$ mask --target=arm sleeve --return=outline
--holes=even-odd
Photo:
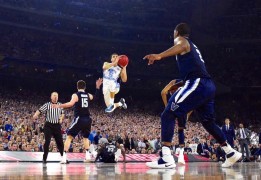
[[[40,106],[39,112],[42,113],[46,112],[47,110],[47,103],[45,103],[41,108]]]

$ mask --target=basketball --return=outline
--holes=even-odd
[[[120,55],[119,58],[118,65],[122,67],[126,67],[124,66],[128,65],[129,60],[127,56],[125,55]]]

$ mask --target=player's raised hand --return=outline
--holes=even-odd
[[[96,87],[98,90],[103,82],[103,79],[101,78],[100,78],[96,80]]]
[[[148,54],[150,55],[146,55],[143,59],[145,60],[146,58],[148,61],[148,65],[149,65],[153,64],[155,60],[160,60],[161,58],[162,57],[158,54]]]

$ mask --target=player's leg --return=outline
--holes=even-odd
[[[67,153],[69,150],[70,145],[74,137],[70,135],[67,134],[67,135],[64,145],[64,151],[61,162],[59,163],[64,164],[65,164],[69,163],[67,159]]]
[[[82,118],[81,133],[83,137],[83,141],[85,150],[85,158],[84,162],[89,162],[91,159],[91,154],[89,150],[90,146],[90,142],[88,138],[90,134],[91,129],[92,119],[88,117],[84,118]]]
[[[61,163],[64,164],[68,163],[67,157],[67,153],[69,150],[71,143],[74,138],[80,131],[81,126],[79,122],[79,117],[76,118],[75,117],[71,124],[67,133],[67,135],[64,145],[64,152],[63,157]]]
[[[90,142],[88,138],[84,137],[83,140],[83,142],[85,150],[85,158],[84,162],[90,162],[91,158],[91,153],[89,151],[90,146]]]
[[[154,168],[167,168],[171,163],[171,167],[175,167],[175,163],[170,151],[171,142],[174,134],[175,119],[177,118],[180,122],[186,121],[186,117],[187,113],[204,103],[205,97],[200,94],[204,87],[202,83],[200,83],[200,78],[186,81],[185,85],[172,95],[169,101],[167,106],[161,116],[161,127],[162,151],[162,158],[159,159],[158,162],[147,163],[148,166]],[[179,140],[183,141],[181,136]]]
[[[109,88],[110,94],[110,106],[105,109],[105,112],[109,113],[113,112],[116,108],[120,107],[124,107],[122,108],[127,109],[127,105],[126,105],[124,97],[123,99],[122,97],[118,103],[114,103],[115,96],[119,91],[119,86],[115,83],[113,84],[111,84]]]
[[[53,135],[57,145],[58,149],[60,153],[61,157],[63,157],[64,147],[63,139],[61,131],[61,126],[62,125],[58,124],[54,126],[54,130]]]
[[[44,150],[43,159],[43,163],[46,163],[47,158],[49,150],[49,147],[52,135],[52,131],[51,127],[50,127],[48,122],[46,122],[44,128],[44,138],[45,136]]]
[[[104,103],[105,101],[106,107],[108,107],[110,106],[110,92],[108,86],[104,84],[103,87]]]
[[[221,144],[222,148],[225,152],[227,156],[227,157],[226,161],[222,164],[222,167],[228,167],[232,166],[235,162],[241,158],[242,154],[236,151],[227,143],[225,135],[220,128],[216,125],[214,115],[214,99],[215,87],[212,81],[208,79],[203,79],[202,84],[203,82],[204,88],[201,93],[208,97],[210,97],[210,99],[206,101],[203,105],[199,106],[196,110],[198,111],[203,127],[216,139],[219,144]],[[213,95],[210,94],[214,93],[213,94]]]
[[[124,146],[120,146],[119,148],[121,149],[121,153],[123,157],[123,161],[126,162],[126,152]]]
[[[147,166],[153,168],[173,168],[176,166],[175,163],[173,156],[171,154],[170,147],[172,144],[172,140],[174,135],[175,121],[176,117],[172,110],[172,103],[175,103],[175,98],[182,89],[181,87],[180,89],[173,94],[169,100],[167,105],[162,114],[161,115],[161,133],[162,149],[160,154],[160,158],[156,161],[146,163]]]
[[[185,139],[184,133],[184,129],[186,129],[186,123],[187,115],[186,115],[182,118],[178,118],[178,134],[179,144],[180,150],[178,159],[178,163],[180,164],[185,165],[184,155]]]
[[[121,98],[119,102],[118,103],[114,103],[114,105],[117,107],[115,108],[119,107],[122,107],[123,109],[127,109],[127,105],[124,98]],[[119,93],[120,89],[120,87],[119,83],[117,83],[115,91],[115,95]]]
[[[67,134],[67,135],[64,145],[64,151],[66,154],[69,150],[71,143],[74,138],[74,136]]]
[[[115,154],[115,162],[118,162],[119,157],[122,155],[123,157],[123,161],[126,162],[126,154],[124,146],[117,143],[116,144],[117,150]]]
[[[187,118],[186,118],[188,121],[193,111],[189,111],[191,112],[187,113]]]

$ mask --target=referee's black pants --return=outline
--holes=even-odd
[[[61,124],[54,124],[49,122],[45,122],[44,129],[45,142],[44,147],[44,151],[43,160],[46,161],[48,155],[50,142],[52,137],[53,136],[56,142],[57,146],[58,149],[61,155],[62,156],[63,156],[64,146],[61,130]]]

